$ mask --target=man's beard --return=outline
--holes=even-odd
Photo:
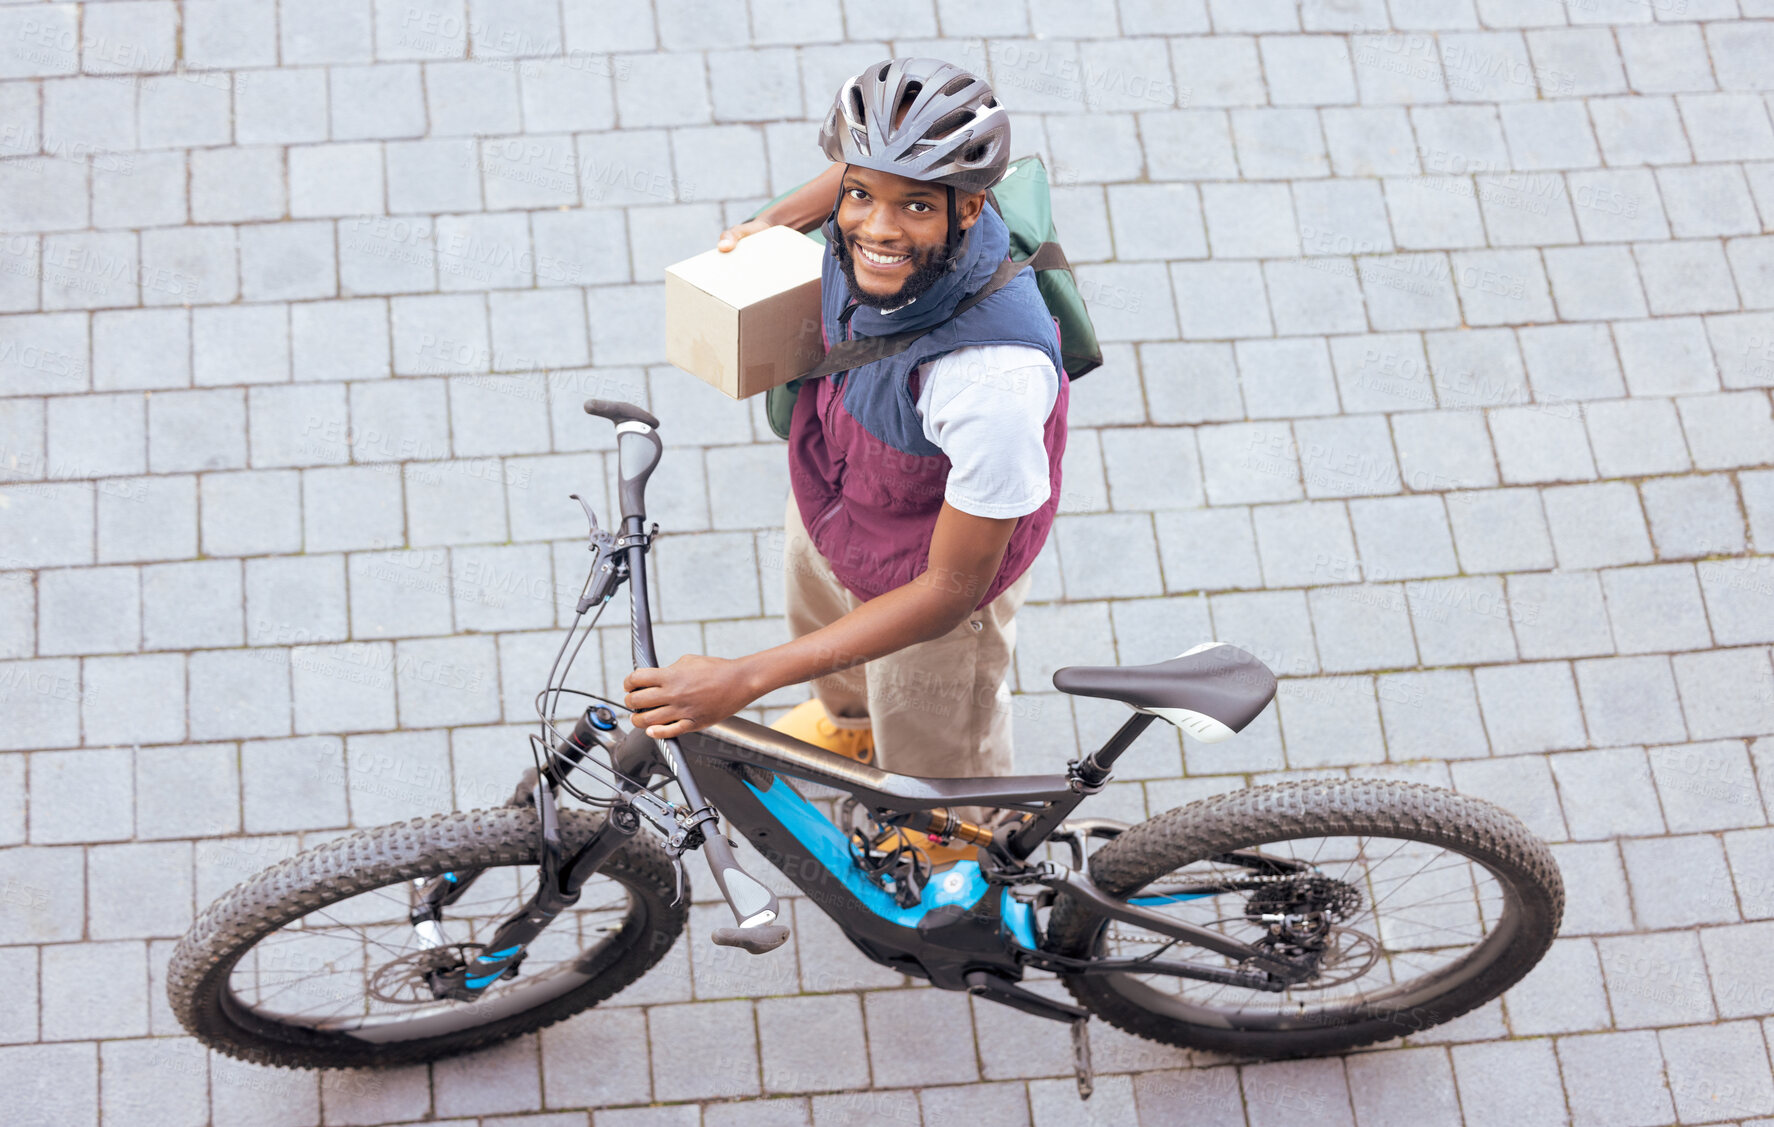
[[[927,248],[922,253],[915,247],[911,252],[912,262],[910,272],[901,286],[895,293],[882,297],[864,291],[858,283],[855,264],[849,238],[841,233],[835,250],[851,296],[860,304],[883,311],[897,308],[906,304],[928,290],[947,273],[944,247]]]

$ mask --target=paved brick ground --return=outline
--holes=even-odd
[[[378,1124],[425,1120],[538,1127],[877,1123],[1648,1124],[1774,1120],[1766,952],[1774,937],[1774,235],[1774,4],[1764,0],[966,0],[615,3],[586,0],[153,0],[0,6],[0,749],[0,940],[9,983],[0,1018],[0,1084],[13,1125]],[[1099,806],[1134,819],[1208,793],[1308,772],[1427,779],[1503,802],[1553,843],[1571,892],[1563,936],[1541,969],[1503,999],[1454,1024],[1350,1057],[1268,1065],[1211,1059],[1098,1033],[1099,1095],[1079,1109],[1059,1027],[911,985],[864,962],[800,903],[794,947],[741,967],[706,945],[707,910],[662,970],[593,1014],[482,1056],[373,1077],[263,1071],[199,1052],[167,1014],[160,967],[197,908],[274,858],[352,827],[500,798],[525,760],[521,723],[584,559],[573,490],[608,493],[610,430],[577,410],[589,394],[649,403],[670,442],[655,488],[661,652],[741,655],[784,638],[777,553],[786,464],[755,403],[736,405],[661,362],[662,269],[823,164],[813,137],[838,80],[885,54],[935,54],[991,71],[1023,151],[1049,158],[1059,227],[1106,344],[1107,363],[1073,395],[1063,508],[1021,619],[1019,762],[1049,769],[1114,723],[1119,709],[1050,692],[1059,664],[1158,660],[1211,637],[1253,649],[1285,678],[1278,702],[1237,740],[1206,748],[1154,730]],[[621,634],[602,639],[606,686],[624,672]],[[753,713],[766,720],[804,695],[785,689]]]

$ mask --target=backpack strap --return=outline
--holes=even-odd
[[[859,337],[835,345],[826,354],[824,360],[803,378],[812,379],[863,366],[901,353],[923,336],[965,312],[1007,284],[1030,263],[1006,258],[982,287],[959,302],[949,317],[928,327],[885,336]]]

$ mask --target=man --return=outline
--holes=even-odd
[[[1059,500],[1067,394],[1055,325],[1027,269],[1004,287],[896,355],[806,383],[798,392],[788,444],[792,484],[783,554],[787,615],[795,641],[733,661],[688,654],[666,668],[637,669],[624,680],[625,702],[650,735],[667,739],[717,723],[781,686],[812,680],[814,695],[773,726],[817,746],[902,774],[955,778],[1011,772],[1010,694],[1005,681],[1014,644],[1014,617],[1033,579],[1027,570],[1045,541]],[[935,326],[989,280],[1008,252],[1008,231],[983,194],[1009,165],[1009,121],[986,82],[951,64],[919,57],[878,62],[843,84],[820,134],[832,168],[758,218],[723,232],[720,249],[778,222],[806,232],[823,223],[829,247],[821,284],[826,344]],[[931,848],[932,861],[939,865],[972,852]]]

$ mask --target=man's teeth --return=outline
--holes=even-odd
[[[878,265],[889,266],[895,265],[906,260],[909,256],[904,255],[896,256],[883,256],[859,247],[861,254],[871,262]]]

